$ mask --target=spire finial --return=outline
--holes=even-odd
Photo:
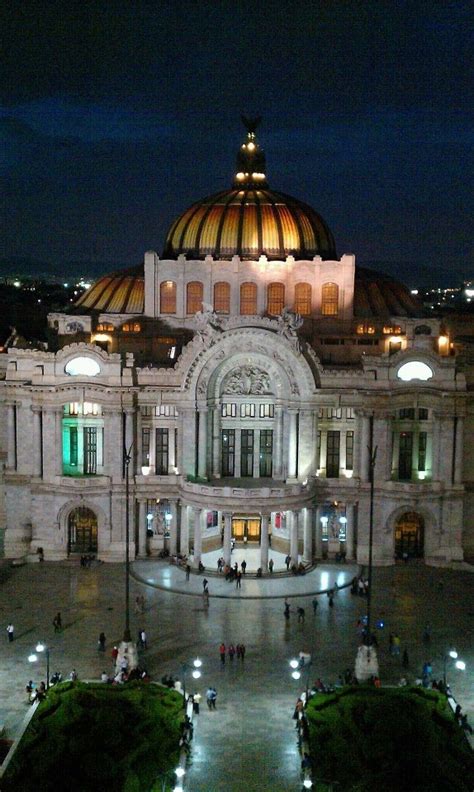
[[[266,167],[265,156],[256,139],[256,130],[261,121],[261,116],[251,117],[245,115],[241,115],[241,119],[247,130],[246,142],[242,144],[237,155],[236,172],[233,183],[233,187],[247,189],[264,188],[268,187],[266,176]]]

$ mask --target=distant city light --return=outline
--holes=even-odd
[[[412,289],[411,292],[412,295],[418,295],[418,289]]]
[[[17,280],[15,281],[14,281],[13,285],[18,288],[21,286],[21,282]]]

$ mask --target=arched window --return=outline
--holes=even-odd
[[[168,280],[161,283],[160,286],[160,314],[176,314],[176,283]]]
[[[271,283],[268,285],[267,298],[267,310],[270,315],[280,315],[284,307],[285,293],[285,288],[283,283]]]
[[[311,313],[311,285],[307,283],[297,283],[295,287],[295,301],[294,308],[295,312],[303,316],[309,316]]]
[[[249,282],[241,283],[240,290],[240,315],[257,315],[257,287],[255,283]]]
[[[325,283],[322,287],[322,301],[321,312],[323,316],[338,316],[338,301],[339,287],[334,283]]]
[[[214,286],[214,311],[217,313],[226,314],[230,314],[230,285],[225,282],[217,282]]]
[[[203,290],[203,286],[201,282],[191,282],[187,284],[187,305],[186,310],[187,314],[193,314],[202,310]]]

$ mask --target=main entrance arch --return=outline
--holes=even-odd
[[[419,558],[423,557],[424,551],[424,521],[422,516],[415,512],[404,512],[398,519],[395,526],[395,558],[401,558],[406,554],[410,557],[415,558]]]
[[[68,550],[68,554],[97,552],[98,546],[98,523],[97,516],[93,510],[87,507],[82,506],[78,506],[70,512],[67,522]]]

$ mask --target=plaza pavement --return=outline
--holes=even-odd
[[[314,654],[314,676],[329,682],[353,663],[358,642],[356,623],[365,610],[365,600],[352,596],[347,588],[338,593],[332,610],[324,593],[315,616],[311,609],[312,596],[301,592],[291,600],[292,611],[289,623],[283,618],[283,597],[303,581],[307,592],[323,586],[324,574],[331,585],[335,577],[352,573],[350,566],[322,565],[302,578],[291,577],[272,580],[268,598],[244,598],[245,590],[267,581],[244,581],[242,593],[215,577],[209,578],[211,593],[209,610],[202,601],[202,577],[193,575],[187,588],[183,573],[161,561],[135,562],[133,573],[154,580],[154,586],[131,579],[132,632],[143,626],[149,635],[149,647],[142,658],[153,678],[160,679],[164,673],[179,675],[182,664],[198,656],[203,660],[203,678],[193,688],[203,693],[203,705],[197,719],[187,789],[203,792],[244,789],[255,792],[300,790],[299,764],[292,711],[301,685],[290,678],[288,660],[302,649]],[[30,677],[37,681],[45,678],[44,658],[34,670],[26,658],[39,638],[51,647],[51,670],[60,669],[65,677],[74,666],[82,678],[98,678],[103,669],[111,671],[110,649],[123,632],[124,565],[104,563],[85,570],[76,562],[70,562],[34,564],[14,569],[4,562],[0,565],[0,606],[3,619],[3,639],[0,643],[0,720],[13,737],[26,709],[24,687]],[[418,674],[425,659],[432,660],[435,678],[442,676],[443,653],[454,645],[467,664],[466,673],[448,668],[449,682],[470,719],[474,721],[474,577],[471,573],[440,570],[412,564],[374,570],[373,617],[385,619],[385,629],[379,631],[381,676],[384,683],[396,683],[402,674],[401,661],[388,655],[388,633],[397,630],[410,656],[410,678]],[[221,641],[247,644],[245,664],[234,661],[221,668],[218,649]],[[209,713],[205,705],[205,690],[210,683],[218,689],[217,710]],[[146,609],[144,615],[135,615],[133,605],[136,595],[145,595]],[[105,657],[97,651],[97,637],[103,629],[108,639]],[[171,590],[172,575],[181,573],[180,587],[190,592],[186,595]],[[54,634],[52,619],[61,610],[64,628],[60,634]],[[431,623],[432,637],[429,647],[422,643],[424,624]],[[11,618],[15,627],[15,641],[9,645],[5,628]],[[298,624],[294,608],[300,604],[307,610],[304,624]],[[220,585],[227,596],[217,596]]]

